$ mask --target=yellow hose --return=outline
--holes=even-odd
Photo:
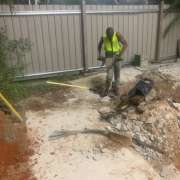
[[[89,90],[89,88],[84,86],[70,85],[71,84],[60,83],[49,81],[48,81],[45,83],[56,85],[64,86],[69,87],[78,88],[86,90]]]
[[[6,105],[16,116],[20,121],[23,121],[23,119],[20,115],[15,109],[8,101],[2,94],[3,93],[0,93],[0,97]]]

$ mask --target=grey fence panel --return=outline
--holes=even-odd
[[[82,25],[81,24],[80,16],[76,15],[74,15],[74,35],[75,41],[76,57],[77,61],[76,62],[76,69],[78,69],[82,68],[82,60],[83,62],[82,57],[82,49],[81,45],[82,47],[81,38],[81,30],[78,28]]]
[[[68,17],[67,27],[68,29],[68,36],[69,40],[68,38],[69,43],[69,47],[67,48],[71,49],[68,51],[70,51],[69,56],[70,54],[70,68],[75,69],[76,65],[75,61],[73,60],[76,59],[76,52],[75,54],[76,50],[74,40],[74,28],[71,27],[74,27],[73,21],[74,21],[73,17]]]
[[[37,52],[37,59],[34,60],[37,61],[38,61],[39,67],[39,71],[40,73],[46,71],[47,67],[46,66],[46,61],[45,52],[44,45],[43,30],[41,21],[41,17],[39,16],[33,16],[34,24],[34,33],[35,31],[34,37],[35,35],[36,43],[33,45],[36,45],[36,47],[34,46],[32,46],[32,49],[36,48]],[[34,73],[36,73],[35,71]]]
[[[56,39],[55,44],[56,42],[57,53],[57,57],[58,69],[61,71],[63,71],[65,66],[64,53],[64,48],[62,42],[63,35],[62,31],[61,18],[58,16],[53,17],[55,18],[55,25]]]
[[[26,17],[20,17],[19,20],[21,30],[22,34],[21,38],[22,37],[24,39],[29,39],[31,42],[33,46],[33,43],[31,39],[30,38],[30,32],[28,28],[28,22]],[[32,55],[33,54],[31,50],[30,52],[25,53],[24,61],[25,73],[33,73],[32,71],[34,64],[33,60]],[[11,27],[10,27],[7,29],[11,29]],[[7,18],[6,19],[7,21]]]
[[[133,21],[134,15],[133,14],[129,14],[127,17],[128,21],[128,28],[127,26],[128,30],[128,38],[129,36],[128,43],[130,45],[132,45],[132,48],[128,48],[128,60],[131,60],[132,56],[131,56],[134,50],[134,46],[133,37],[134,37],[133,30],[134,32],[133,27],[133,23],[134,25]],[[133,8],[130,6],[127,8],[130,10]],[[136,28],[135,26],[134,28]]]
[[[4,18],[2,18],[4,17],[0,18],[0,30],[2,27],[3,29],[5,25],[4,22]]]
[[[87,35],[86,33],[87,40],[86,44],[87,52],[87,57],[86,58],[87,62],[87,66],[89,67],[93,64],[92,61],[93,63],[92,56],[92,51],[91,40],[91,36],[92,32],[91,23],[90,24],[91,20],[91,16],[86,16],[86,24],[87,28],[86,26],[86,31]]]
[[[171,57],[175,55],[176,49],[176,41],[177,43],[176,36],[177,36],[175,30],[174,26],[169,33],[168,33],[166,37],[162,38],[162,45],[160,53],[160,57],[163,58]],[[172,19],[174,15],[172,14],[170,14],[170,15],[164,18],[163,23],[163,33],[165,29]]]
[[[61,23],[62,27],[63,39],[62,38],[64,49],[64,54],[65,58],[64,56],[65,62],[65,69],[66,71],[69,67],[70,69],[71,64],[70,53],[69,38],[69,30],[67,26],[68,26],[68,17],[66,16],[61,16],[62,20],[62,25]]]
[[[25,66],[25,75],[28,76],[41,75],[76,70],[83,70],[82,34],[81,23],[81,13],[80,6],[76,5],[71,6],[67,5],[17,5],[13,7],[13,14],[11,15],[8,6],[2,5],[0,7],[0,27],[6,27],[9,38],[12,39],[28,38],[32,43],[32,47],[31,51],[27,53],[23,59]],[[135,6],[115,5],[86,5],[85,16],[85,39],[86,59],[85,59],[88,69],[100,67],[100,64],[97,60],[97,48],[99,40],[104,34],[107,27],[110,26],[114,27],[115,31],[119,31],[124,36],[128,43],[128,48],[124,55],[124,60],[127,62],[131,61],[135,54],[140,54],[143,59],[154,60],[155,56],[157,34],[158,12],[158,5],[139,5]],[[160,58],[166,59],[175,55],[176,51],[176,44],[177,40],[180,36],[179,32],[180,26],[178,25],[172,29],[167,36],[161,40]],[[163,19],[163,31],[168,24],[172,19],[174,15],[171,14]],[[17,63],[14,61],[9,62],[12,64]]]
[[[149,59],[154,60],[155,56],[156,46],[157,32],[157,28],[158,14],[153,14],[152,17],[153,21],[152,25],[153,23],[151,33],[152,34],[151,45],[151,58]]]
[[[8,12],[10,13],[8,6],[1,6],[1,12],[4,12],[6,14],[0,16],[1,26],[4,27],[6,26],[8,35],[10,39],[14,39],[27,38],[30,40],[32,46],[31,51],[27,53],[23,59],[25,66],[25,75],[30,76],[41,74],[55,73],[72,70],[78,69],[82,69],[81,35],[80,22],[80,12],[78,14],[79,6],[58,6],[52,5],[30,6],[18,5],[13,7],[13,12],[20,12],[20,15],[16,15],[12,14],[12,16],[7,14]],[[58,14],[54,13],[55,11],[62,9],[62,13]],[[75,14],[71,14],[72,9],[78,12]],[[68,10],[67,14],[63,11]],[[44,13],[39,15],[38,13]],[[49,15],[49,10],[51,11]],[[36,13],[34,15],[31,13]]]
[[[110,26],[114,27],[115,31],[120,31],[127,41],[129,46],[127,50],[124,55],[125,61],[131,61],[135,54],[141,54],[143,58],[150,60],[154,59],[155,49],[156,38],[157,22],[157,6],[105,6],[107,5],[102,6],[98,5],[99,6],[92,6],[88,5],[86,8],[87,13],[86,18],[86,25],[87,33],[86,31],[87,41],[87,45],[88,53],[87,60],[89,68],[92,68],[98,66],[98,64],[96,60],[97,56],[97,39],[99,40],[101,36],[103,36],[107,27]]]
[[[36,50],[38,50],[37,45],[37,41],[36,32],[34,24],[34,17],[32,16],[30,16],[25,19],[27,27],[28,37],[29,38],[32,45],[32,48],[30,54],[31,52],[31,64],[30,61],[28,66],[30,66],[30,64],[32,65],[32,69],[33,73],[38,72],[40,72],[40,68],[41,64],[39,63],[39,59],[38,54],[40,53]],[[24,28],[22,27],[21,29],[23,30]]]
[[[52,71],[56,71],[60,70],[58,68],[58,61],[56,43],[56,38],[58,38],[59,37],[57,33],[56,32],[54,18],[54,16],[48,16],[48,25],[49,41],[51,54],[52,70]]]

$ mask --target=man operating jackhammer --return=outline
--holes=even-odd
[[[122,59],[122,55],[126,49],[127,47],[127,43],[124,37],[118,32],[114,32],[114,30],[112,27],[108,27],[104,36],[102,37],[101,38],[98,45],[98,60],[102,61],[102,63],[104,63],[107,69],[106,83],[105,88],[103,95],[104,96],[110,95],[109,94],[111,87],[115,95],[119,96],[120,92],[120,87],[119,89],[120,81],[120,62]],[[104,47],[105,55],[105,57],[104,58],[101,54],[102,47]],[[115,81],[113,84],[113,76]]]

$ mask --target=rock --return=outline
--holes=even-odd
[[[135,138],[138,140],[140,140],[140,142],[146,142],[147,141],[146,137],[138,133],[136,135],[135,133]]]
[[[136,126],[134,126],[133,130],[136,132],[140,132],[140,127]]]
[[[119,123],[116,125],[116,129],[121,130],[122,130],[121,127],[121,123]]]
[[[154,136],[152,135],[150,135],[149,138],[151,141],[154,141]]]
[[[177,121],[179,129],[180,127],[180,116],[177,116]]]
[[[127,127],[129,126],[123,123],[119,123],[116,125],[116,129],[120,130],[121,131],[127,131],[131,128]]]
[[[136,110],[135,107],[131,106],[127,108],[127,112],[130,113],[135,113]]]
[[[150,116],[147,120],[146,118],[146,124],[152,124],[156,122],[156,117],[151,116],[151,118]]]
[[[179,111],[180,111],[180,103],[173,103],[174,107]]]
[[[106,130],[110,132],[114,132],[113,127],[109,126],[106,126],[105,129]]]
[[[97,161],[97,158],[93,156],[92,159],[95,161]]]
[[[121,128],[123,131],[128,131],[128,129],[127,125],[123,124],[122,123]]]
[[[145,108],[146,103],[144,102],[142,102],[138,107],[137,105],[136,111],[139,113],[143,113],[145,111],[146,107]]]
[[[102,104],[103,103],[109,103],[111,100],[112,99],[108,96],[107,96],[101,99]]]
[[[108,120],[113,117],[114,113],[114,111],[111,111],[113,110],[109,107],[103,107],[98,111],[100,114],[102,119]]]
[[[146,95],[145,100],[147,102],[149,102],[153,100],[157,97],[157,94],[155,89],[153,89],[148,93],[150,94]]]
[[[150,123],[145,123],[143,126],[143,127],[145,130],[150,132],[151,133],[155,132],[154,131],[154,126]]]
[[[126,126],[128,130],[132,131],[133,129],[133,123],[131,122],[129,122],[124,125]]]
[[[164,178],[171,179],[175,173],[176,171],[174,166],[172,165],[167,165],[169,166],[164,166],[162,167],[160,172],[160,176]]]
[[[147,103],[143,102],[138,105],[140,106],[145,106],[146,104]]]
[[[111,113],[111,111],[112,111],[110,107],[103,107],[101,108],[100,108],[98,112],[101,114],[104,114]]]
[[[50,155],[55,155],[55,152],[50,152]]]
[[[137,114],[133,113],[135,114],[128,114],[128,119],[131,120],[137,120],[138,118]]]
[[[128,129],[127,124],[123,124],[122,122],[121,126],[121,130],[124,131],[128,131]]]
[[[67,102],[65,104],[67,103],[70,104],[74,103],[80,100],[77,98],[69,98]]]
[[[148,155],[146,155],[145,158],[148,162],[149,161],[151,160],[151,157]]]
[[[121,114],[123,119],[126,119],[127,118],[127,114],[129,113],[125,112],[122,112]]]
[[[113,118],[113,117],[109,119],[109,122],[114,126],[115,126],[119,123],[121,119]]]
[[[135,125],[141,128],[144,123],[141,121],[139,121],[139,117],[137,121],[133,121],[134,125]]]
[[[140,116],[139,121],[143,122],[143,123],[147,121],[147,117],[143,116]]]
[[[104,153],[103,148],[104,148],[102,144],[99,144],[98,149],[99,149],[99,153]]]

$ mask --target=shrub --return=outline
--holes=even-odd
[[[19,76],[23,75],[23,73],[24,65],[22,60],[24,57],[25,53],[29,50],[30,50],[30,43],[27,39],[11,40],[8,37],[6,32],[6,28],[2,28],[1,30],[0,28],[0,92],[1,92],[14,100],[15,99],[22,94],[23,90],[23,88],[22,84],[15,82],[17,76]]]

